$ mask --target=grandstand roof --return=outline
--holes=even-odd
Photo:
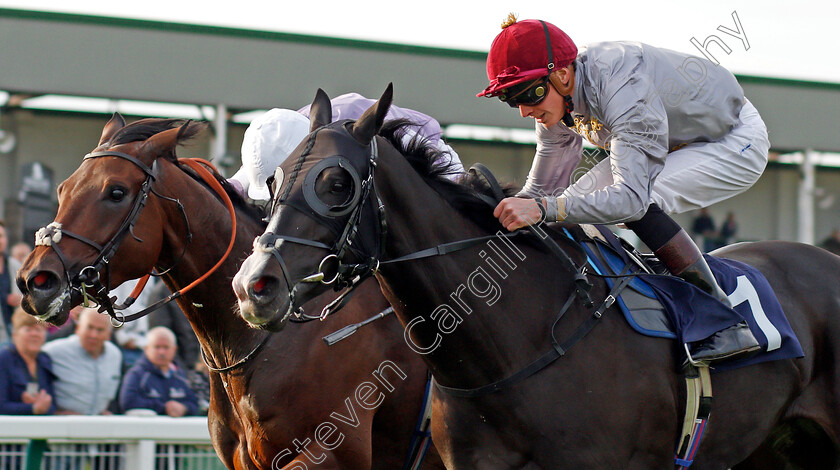
[[[220,27],[0,8],[0,90],[25,95],[55,94],[205,105],[225,104],[233,113],[276,107],[296,108],[310,100],[318,86],[333,96],[353,90],[376,98],[390,81],[395,84],[395,103],[432,114],[444,124],[462,124],[530,129],[533,123],[503,109],[493,100],[474,97],[485,81],[484,62],[487,53],[482,52]],[[774,148],[788,150],[808,148],[825,151],[840,151],[840,139],[835,137],[835,122],[840,113],[840,84],[813,82],[740,75],[739,81],[766,121]]]

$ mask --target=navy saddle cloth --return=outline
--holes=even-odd
[[[733,260],[704,255],[720,286],[729,296],[734,312],[713,297],[680,278],[668,275],[644,274],[635,277],[618,297],[616,303],[633,329],[647,336],[676,339],[683,343],[699,341],[742,320],[747,322],[762,348],[760,353],[744,360],[715,364],[715,370],[726,370],[762,362],[805,356],[801,346],[783,312],[779,302],[765,277],[756,269],[746,264]],[[594,238],[579,241],[587,254],[589,263],[598,274],[613,275],[622,272],[628,264],[635,264],[622,246],[617,236],[605,227],[596,226],[604,239]],[[607,278],[606,281],[611,288],[615,280]],[[637,266],[633,271],[642,271]],[[567,236],[574,238],[567,230]]]

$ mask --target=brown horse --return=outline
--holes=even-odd
[[[433,437],[449,469],[672,469],[686,397],[676,342],[636,334],[613,305],[597,315],[609,291],[603,279],[589,275],[595,306],[590,308],[576,290],[577,271],[544,247],[533,235],[506,237],[483,193],[445,181],[432,149],[400,145],[399,127],[383,121],[392,98],[390,86],[380,100],[357,121],[330,122],[330,101],[320,89],[312,106],[312,133],[281,166],[286,178],[276,182],[273,215],[258,247],[271,250],[280,262],[265,263],[263,249],[246,260],[233,282],[243,315],[260,323],[275,321],[297,307],[296,303],[325,289],[300,280],[321,270],[319,260],[329,258],[340,274],[373,272],[406,328],[405,337],[426,361],[440,387],[434,398]],[[839,468],[837,446],[840,433],[840,258],[812,246],[781,242],[762,242],[734,246],[719,254],[757,267],[771,283],[805,352],[805,358],[772,361],[713,374],[714,404],[693,468]],[[587,261],[571,239],[557,237],[558,244],[578,267]],[[775,454],[770,449],[806,453],[806,467],[784,464],[793,456]],[[528,377],[521,373],[556,351],[558,359]],[[553,328],[552,322],[560,311],[566,311]]]
[[[209,423],[214,448],[230,469],[328,468],[333,469],[389,469],[402,468],[422,404],[427,378],[427,368],[402,342],[397,321],[381,321],[329,348],[319,338],[343,326],[331,321],[294,324],[280,334],[251,329],[235,314],[236,302],[229,283],[255,236],[265,229],[259,212],[229,190],[235,211],[236,235],[231,254],[212,275],[178,299],[198,338],[211,366],[230,370],[211,373],[211,405]],[[118,114],[106,124],[98,147],[59,188],[59,210],[47,243],[36,247],[17,276],[28,312],[54,324],[63,324],[70,308],[81,301],[80,271],[87,266],[96,266],[101,252],[116,249],[107,264],[101,263],[98,276],[109,288],[157,269],[173,293],[198,279],[223,257],[231,236],[233,222],[223,199],[174,156],[176,145],[194,135],[203,127],[174,120],[146,119],[127,125]],[[374,282],[367,283],[343,311],[356,323],[389,307]],[[306,305],[305,310],[318,312],[331,298],[326,296]],[[424,468],[443,468],[433,448]],[[145,197],[145,207],[137,204],[133,201]],[[148,198],[142,194],[148,183]],[[112,247],[109,241],[123,239]]]

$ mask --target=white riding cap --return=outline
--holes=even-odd
[[[241,149],[242,168],[239,173],[244,172],[248,182],[248,196],[255,200],[267,200],[271,196],[265,183],[268,177],[274,174],[276,169],[309,133],[310,122],[307,117],[295,111],[287,109],[274,108],[253,120],[245,132]]]

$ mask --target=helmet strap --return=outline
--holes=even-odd
[[[566,106],[566,111],[564,115],[561,120],[568,127],[574,127],[574,120],[571,114],[574,110],[574,103],[572,99],[571,95],[565,95],[559,92],[560,88],[556,82],[560,79],[552,73],[549,76],[549,81],[554,89],[563,97]]]
[[[554,76],[555,66],[549,31],[546,22],[540,19],[540,23],[543,25],[547,47],[547,66],[549,81],[558,93],[560,88],[554,81],[559,79]],[[563,96],[566,106],[566,112],[561,121],[568,127],[574,127],[574,120],[570,113],[574,111],[574,104],[571,95],[560,95]]]
[[[547,70],[550,75],[554,70],[555,66],[549,31],[545,21],[541,20],[539,21],[543,26],[546,39],[547,47]]]

